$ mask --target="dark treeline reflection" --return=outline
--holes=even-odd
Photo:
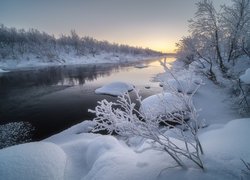
[[[95,80],[100,77],[107,76],[111,74],[120,70],[121,68],[129,66],[128,64],[119,65],[109,64],[103,64],[99,65],[69,66],[62,66],[42,68],[34,70],[26,70],[9,73],[3,74],[5,75],[0,76],[0,90],[18,87],[40,86],[59,85],[83,85],[87,81],[91,81]]]

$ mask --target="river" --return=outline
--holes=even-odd
[[[35,129],[32,139],[39,140],[48,137],[84,120],[92,120],[95,115],[88,113],[88,109],[94,109],[98,100],[107,99],[111,101],[115,101],[116,97],[105,95],[98,95],[94,93],[94,90],[106,84],[116,81],[128,82],[134,85],[140,92],[143,98],[162,91],[158,83],[153,81],[153,78],[159,73],[164,71],[158,60],[142,61],[149,67],[143,68],[136,68],[135,65],[139,63],[111,64],[98,64],[80,65],[60,66],[36,68],[17,70],[7,73],[0,74],[0,124],[11,122],[26,121],[32,124]],[[169,63],[174,60],[173,56],[168,58]],[[148,86],[151,88],[144,88]]]

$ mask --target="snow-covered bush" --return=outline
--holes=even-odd
[[[132,137],[141,137],[151,142],[151,148],[158,150],[167,152],[180,166],[185,167],[182,157],[186,157],[203,169],[204,167],[200,156],[203,152],[200,142],[197,135],[199,128],[203,125],[198,120],[197,110],[193,104],[192,98],[200,86],[201,85],[201,81],[196,80],[196,85],[191,94],[187,95],[187,92],[177,79],[174,74],[171,73],[167,67],[166,60],[161,63],[165,70],[170,72],[170,74],[182,88],[181,92],[172,84],[168,84],[168,93],[163,92],[162,94],[152,96],[142,101],[141,97],[138,90],[134,89],[135,94],[137,99],[136,99],[140,106],[140,111],[136,109],[136,103],[132,102],[129,94],[125,93],[118,97],[117,102],[109,102],[105,99],[101,101],[98,101],[98,106],[96,106],[95,110],[90,110],[88,111],[96,114],[96,116],[93,120],[96,124],[92,131],[95,132],[106,130],[110,133],[114,132],[121,136],[129,138]],[[191,86],[189,83],[193,83],[195,81],[186,81],[187,88]],[[173,139],[177,138],[180,143],[174,143]],[[167,131],[171,131],[172,135],[168,135]],[[162,123],[165,129],[166,130],[162,131]],[[187,122],[187,116],[189,120]]]
[[[242,161],[245,167],[246,168],[242,170],[242,179],[244,180],[246,177],[246,179],[250,178],[250,163],[247,162],[242,159]]]
[[[130,97],[128,93],[126,93],[121,96],[119,96],[117,102],[109,102],[105,99],[98,102],[98,106],[96,106],[95,110],[90,110],[88,111],[96,114],[96,116],[93,120],[96,124],[92,131],[97,132],[104,130],[106,130],[110,133],[114,132],[121,136],[130,137],[140,137],[144,138],[148,140],[152,143],[152,148],[158,150],[167,152],[180,166],[185,167],[182,157],[185,157],[189,159],[199,166],[200,168],[204,168],[200,155],[203,153],[202,148],[197,135],[199,127],[199,123],[197,119],[197,113],[192,101],[192,97],[183,96],[179,96],[180,100],[185,101],[186,106],[189,111],[190,120],[185,122],[185,114],[176,112],[175,114],[168,113],[163,116],[159,116],[154,118],[145,116],[145,114],[140,112],[135,108],[136,104],[132,102]],[[180,144],[173,143],[172,139],[173,137],[167,135],[166,131],[161,131],[160,124],[161,123],[165,124],[167,129],[174,133],[176,138],[180,140]],[[136,89],[134,91],[136,95],[138,103],[141,103],[141,97]],[[178,127],[173,125],[173,123],[181,124]]]
[[[12,122],[7,124],[1,125],[0,126],[0,149],[10,146],[14,145],[31,141],[31,133],[34,129],[30,123],[20,121],[22,122]]]

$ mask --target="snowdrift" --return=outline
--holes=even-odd
[[[66,165],[66,161],[67,157],[63,150],[57,145],[53,143],[47,142],[37,142],[33,143],[30,143],[14,146],[0,150],[0,179],[9,180],[33,180],[31,179],[41,180],[48,179],[53,180],[64,179],[64,173]]]
[[[153,95],[148,97],[143,100],[141,104],[140,111],[148,118],[155,118],[161,115],[166,115],[166,114],[175,112],[176,110],[180,111],[184,111],[186,110],[183,101],[182,101],[177,97],[170,93],[158,93],[160,94]]]
[[[90,122],[80,124],[41,142],[31,143],[15,146],[0,150],[0,170],[1,178],[6,179],[73,179],[91,180],[93,179],[112,180],[125,180],[129,179],[131,180],[182,179],[195,180],[202,179],[206,180],[217,179],[226,179],[231,180],[239,178],[243,175],[241,170],[245,168],[240,158],[244,159],[246,162],[250,162],[250,144],[247,142],[250,135],[250,118],[233,120],[220,128],[215,129],[211,126],[209,130],[204,129],[200,136],[201,142],[205,151],[203,158],[206,169],[205,172],[194,166],[190,166],[189,170],[184,170],[175,166],[174,161],[166,153],[152,150],[136,153],[121,140],[120,141],[113,137],[89,133],[79,132],[82,127],[88,132],[88,127],[92,126]],[[143,143],[140,148],[145,145]]]
[[[115,82],[108,84],[103,86],[103,87],[96,89],[95,92],[97,94],[105,94],[115,96],[119,96],[125,93],[133,90],[134,86],[132,84],[121,82]]]

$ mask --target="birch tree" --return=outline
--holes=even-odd
[[[193,36],[198,36],[202,35],[204,38],[203,42],[205,43],[205,41],[210,45],[203,48],[209,48],[211,52],[211,56],[213,55],[213,51],[216,55],[216,59],[219,65],[221,71],[224,73],[226,72],[226,66],[224,65],[221,47],[221,33],[218,20],[218,14],[213,5],[212,1],[210,0],[202,0],[196,4],[197,6],[197,10],[195,14],[195,17],[191,20],[190,21],[190,32],[191,30]]]
[[[232,6],[223,6],[223,10],[221,20],[224,31],[226,41],[227,49],[226,48],[227,61],[230,62],[232,61],[233,65],[235,64],[235,60],[241,55],[244,53],[248,54],[249,53],[246,47],[247,41],[249,40],[250,32],[250,0],[232,0],[233,4]]]

